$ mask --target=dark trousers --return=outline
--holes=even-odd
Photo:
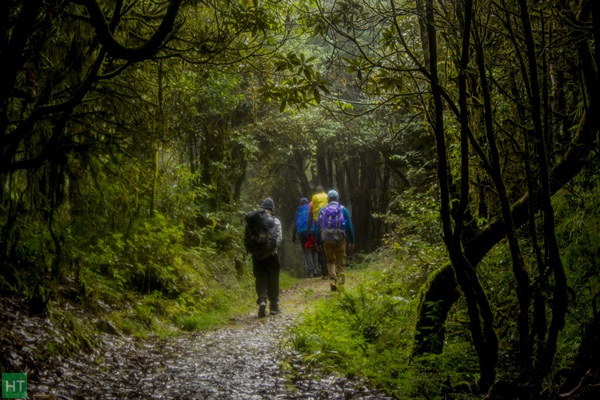
[[[327,257],[324,250],[321,250],[318,254],[318,262],[320,266],[322,276],[326,277],[329,275],[327,265]]]
[[[255,279],[255,286],[258,299],[257,300],[257,304],[264,302],[268,299],[270,303],[270,309],[277,309],[279,290],[279,280],[280,266],[278,254],[274,254],[262,260],[258,260],[254,257],[252,257],[253,265],[253,271]]]
[[[317,252],[317,256],[318,266],[316,269],[317,271],[320,270],[321,274],[323,277],[327,277],[329,274],[328,275],[327,258],[325,253],[322,249],[320,252]],[[316,236],[316,232],[314,229],[311,234],[315,237],[315,241],[317,239]],[[315,251],[316,251],[316,246],[314,247]]]
[[[308,241],[308,237],[309,237],[307,233],[300,233],[299,236],[300,240],[301,248],[303,255],[306,272],[308,277],[318,276],[319,268],[318,260],[317,256],[316,245],[314,245],[307,249],[305,245]]]

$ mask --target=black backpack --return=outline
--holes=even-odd
[[[248,212],[244,217],[246,224],[245,230],[244,243],[246,250],[260,260],[265,258],[272,254],[277,249],[277,231],[275,221],[264,209]]]

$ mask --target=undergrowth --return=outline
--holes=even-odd
[[[304,314],[300,323],[290,329],[289,345],[304,355],[305,362],[310,366],[328,371],[335,371],[350,377],[363,377],[387,393],[401,399],[426,399],[443,398],[444,384],[450,381],[455,388],[461,382],[471,382],[477,371],[471,366],[476,365],[471,347],[462,340],[454,340],[452,333],[444,355],[433,355],[411,360],[413,334],[416,317],[416,306],[418,299],[418,288],[423,281],[423,273],[417,265],[408,266],[399,262],[395,251],[386,248],[367,258],[362,264],[355,266],[348,271],[348,280],[354,282],[352,286],[319,304],[314,310]],[[470,388],[465,384],[465,392]],[[469,398],[464,392],[463,398]]]

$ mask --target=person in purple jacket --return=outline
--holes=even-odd
[[[354,249],[355,237],[352,223],[348,209],[339,204],[339,194],[334,190],[328,191],[328,205],[322,208],[319,213],[316,236],[319,251],[324,250],[327,258],[327,265],[331,290],[336,291],[339,286],[343,286],[345,282],[346,256],[346,246],[351,251]]]

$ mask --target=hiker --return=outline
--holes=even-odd
[[[308,229],[316,242],[316,233],[319,210],[328,204],[328,197],[321,185],[316,187],[316,191],[309,204],[309,216]],[[328,279],[327,259],[323,251],[319,251],[315,245],[317,251],[318,263],[320,267],[322,277],[323,281]]]
[[[245,218],[246,222],[244,242],[246,249],[252,254],[253,272],[255,279],[255,287],[257,295],[258,317],[263,319],[266,315],[266,304],[268,298],[270,315],[281,313],[278,303],[279,299],[279,280],[280,266],[278,248],[282,240],[282,230],[280,220],[273,216],[274,204],[272,198],[267,198],[262,202],[261,209],[246,214]]]
[[[351,252],[354,248],[354,232],[351,220],[350,215],[347,209],[339,204],[339,194],[334,190],[328,191],[328,205],[322,208],[318,216],[317,233],[317,241],[318,247],[324,250],[326,257],[331,291],[336,291],[339,286],[343,286],[345,282],[346,256],[346,244]]]
[[[314,244],[314,236],[309,235],[308,225],[309,215],[309,203],[307,198],[302,197],[294,219],[293,234],[292,240],[295,244],[299,236],[307,277],[311,278],[319,275],[318,270],[318,263],[316,247]]]

